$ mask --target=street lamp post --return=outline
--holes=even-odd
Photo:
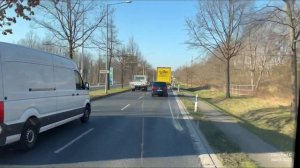
[[[107,70],[105,82],[105,94],[107,94],[109,83],[109,73],[108,73],[110,69],[108,68],[110,68],[108,64],[109,50],[108,44],[109,38],[109,33],[108,35],[109,30],[107,29],[109,29],[108,16],[109,10],[109,6],[121,4],[126,3],[130,3],[133,1],[129,0],[127,1],[125,1],[117,3],[110,4],[106,4],[106,20],[107,35],[106,39],[107,37],[106,42],[107,40],[106,49],[106,70]]]

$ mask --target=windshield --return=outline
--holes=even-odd
[[[52,0],[0,0],[0,167],[176,167],[252,168],[263,167],[276,167],[281,168],[300,167],[293,164],[297,155],[295,149],[299,105],[300,67],[300,0]]]

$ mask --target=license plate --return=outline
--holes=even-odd
[[[156,91],[161,92],[163,90],[158,90]]]

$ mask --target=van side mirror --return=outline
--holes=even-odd
[[[88,90],[89,90],[89,83],[87,82],[85,82],[85,89]]]

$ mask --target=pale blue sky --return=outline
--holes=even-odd
[[[173,0],[175,1],[167,0],[133,0],[132,4],[123,4],[112,6],[116,9],[115,14],[115,22],[118,32],[119,39],[125,44],[132,35],[139,45],[139,46],[144,57],[153,67],[162,66],[171,66],[172,68],[176,68],[187,63],[189,63],[192,57],[196,58],[199,54],[194,50],[189,49],[184,43],[187,39],[187,33],[185,29],[185,19],[196,15],[197,1],[193,0]],[[26,33],[30,31],[30,22],[19,19],[17,23],[12,26],[14,34],[6,36],[0,36],[0,41],[15,43],[20,39],[25,37]],[[42,36],[46,33],[40,29],[32,29],[37,34]],[[120,2],[118,1],[107,1],[110,3]]]

